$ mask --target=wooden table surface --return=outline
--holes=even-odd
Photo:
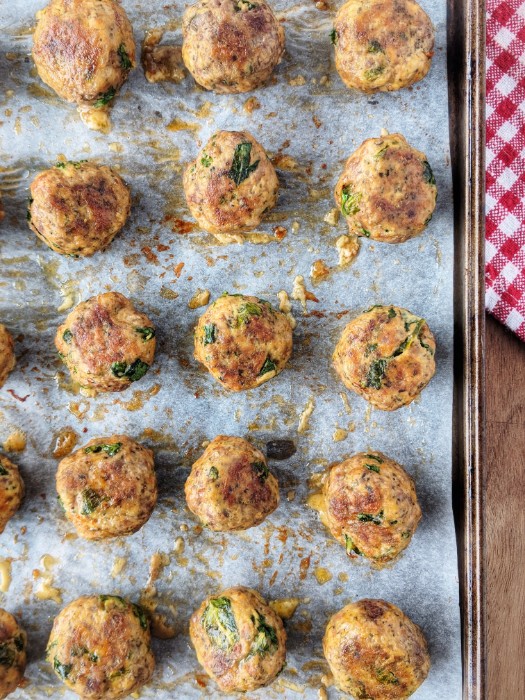
[[[492,318],[487,318],[486,361],[487,456],[485,518],[487,575],[486,595],[488,651],[487,658],[488,693],[487,700],[525,700],[525,345]]]

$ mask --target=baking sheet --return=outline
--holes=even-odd
[[[325,670],[321,641],[329,615],[360,597],[382,597],[400,606],[426,633],[432,659],[431,674],[414,697],[423,700],[461,698],[461,661],[456,546],[451,506],[452,304],[453,231],[447,112],[445,3],[422,0],[436,27],[436,53],[429,77],[409,91],[368,97],[348,92],[335,73],[329,37],[333,12],[318,10],[314,4],[273,3],[287,30],[287,53],[273,84],[254,93],[262,106],[250,115],[242,108],[249,95],[217,96],[197,88],[189,76],[180,84],[147,84],[140,69],[133,72],[112,112],[113,130],[108,136],[87,130],[73,107],[60,101],[37,79],[29,54],[34,13],[45,4],[31,0],[0,4],[0,149],[2,172],[0,182],[7,216],[0,228],[0,318],[16,336],[17,369],[0,392],[0,442],[18,428],[27,433],[27,449],[10,457],[20,465],[28,490],[24,504],[0,539],[0,557],[11,560],[12,581],[0,605],[19,615],[29,634],[28,686],[13,697],[33,698],[63,691],[43,656],[53,618],[62,606],[81,594],[112,592],[138,600],[146,587],[152,554],[162,551],[169,561],[154,584],[159,608],[175,619],[176,638],[153,642],[158,664],[152,683],[141,691],[141,697],[211,697],[216,687],[202,676],[187,635],[188,617],[205,595],[239,583],[257,588],[268,599],[296,597],[303,601],[288,624],[288,668],[270,688],[248,694],[252,697],[317,697]],[[397,247],[363,241],[360,255],[350,268],[338,269],[335,241],[346,229],[342,220],[336,228],[322,220],[332,208],[332,190],[346,157],[366,138],[379,135],[381,128],[404,133],[413,145],[427,154],[439,186],[438,208],[426,233]],[[403,464],[415,479],[424,517],[405,555],[394,566],[376,572],[363,562],[352,562],[318,522],[317,514],[306,506],[309,477],[329,464],[366,449],[379,449]],[[90,438],[123,431],[155,449],[160,489],[159,504],[148,524],[136,535],[106,543],[90,543],[74,538],[56,500],[52,451],[58,430],[73,427],[83,444]],[[278,170],[282,186],[278,207],[260,230],[270,232],[277,225],[287,228],[285,240],[264,245],[220,246],[206,233],[177,234],[176,219],[191,221],[182,193],[181,168],[216,129],[249,129],[272,155],[280,151],[298,163],[294,170]],[[198,288],[210,290],[212,299],[224,291],[252,293],[278,304],[277,291],[290,290],[299,273],[320,301],[308,304],[307,313],[294,301],[297,322],[293,360],[286,371],[254,392],[227,394],[192,360],[192,328],[203,309],[189,310],[187,303]],[[351,412],[339,396],[344,389],[330,369],[331,353],[345,322],[375,303],[394,303],[425,317],[438,340],[437,374],[417,402],[392,414],[380,412],[345,390]],[[134,205],[130,222],[105,253],[77,261],[55,255],[36,239],[24,222],[28,185],[37,170],[51,166],[61,154],[72,160],[87,158],[116,166],[132,188]],[[158,347],[155,365],[140,383],[123,394],[87,398],[72,393],[53,346],[54,332],[72,304],[111,288],[127,295],[155,321]],[[204,442],[221,433],[245,436],[263,449],[268,439],[292,438],[299,449],[289,461],[270,463],[281,484],[282,504],[262,526],[237,535],[202,533],[185,507],[182,485]],[[169,26],[165,40],[179,41],[183,3],[145,7],[139,0],[124,0],[139,44],[147,28]],[[334,270],[328,279],[314,287],[308,276],[313,261],[321,258]],[[59,590],[63,604],[36,598],[43,579]],[[297,433],[300,416],[312,398],[315,404],[306,433]],[[345,440],[332,439],[339,428],[349,432]],[[173,267],[185,263],[178,279]],[[115,575],[115,561],[125,567]],[[323,571],[333,576],[323,584]],[[341,695],[331,687],[329,697]]]

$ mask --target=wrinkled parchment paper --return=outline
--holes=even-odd
[[[134,71],[112,110],[113,131],[108,135],[87,130],[73,107],[56,98],[37,78],[30,56],[32,19],[44,0],[2,0],[0,7],[0,182],[7,216],[0,228],[0,318],[16,336],[17,367],[0,393],[0,442],[18,428],[27,434],[26,450],[8,455],[19,464],[27,486],[25,502],[0,539],[0,558],[10,560],[12,580],[0,604],[19,616],[29,635],[28,686],[14,694],[18,698],[69,697],[43,657],[52,621],[62,606],[82,594],[113,592],[138,601],[146,588],[152,554],[162,552],[166,563],[149,593],[176,628],[175,638],[153,642],[158,663],[153,682],[139,694],[145,698],[193,698],[218,696],[215,686],[200,670],[187,636],[188,617],[204,596],[236,583],[254,587],[270,600],[296,596],[302,602],[288,623],[288,668],[271,687],[248,695],[255,698],[317,698],[327,667],[322,656],[322,638],[328,617],[349,602],[365,596],[385,598],[401,607],[427,634],[432,660],[431,674],[414,697],[420,700],[453,700],[461,697],[460,639],[456,545],[451,506],[452,312],[453,231],[447,112],[445,2],[421,0],[436,25],[436,53],[429,76],[412,89],[369,97],[346,90],[336,74],[329,36],[336,4],[323,11],[307,0],[298,4],[280,0],[274,4],[287,29],[287,53],[271,85],[253,93],[261,107],[250,113],[243,108],[250,95],[216,96],[197,87],[188,75],[182,83],[147,84],[141,68]],[[346,231],[344,220],[335,227],[323,220],[333,207],[332,191],[345,159],[366,138],[379,135],[381,128],[404,133],[411,144],[427,153],[439,186],[438,209],[426,233],[404,245],[383,245],[364,240],[360,254],[351,268],[339,269],[335,240]],[[409,549],[394,566],[375,572],[364,562],[351,562],[306,504],[309,476],[363,449],[378,449],[400,462],[415,479],[424,517]],[[53,483],[57,462],[52,455],[57,433],[68,425],[79,435],[79,446],[91,438],[122,431],[154,448],[160,487],[160,502],[147,526],[132,537],[92,544],[76,538],[61,512]],[[277,291],[291,292],[295,275],[302,275],[319,302],[292,303],[297,322],[294,355],[288,369],[259,389],[236,395],[224,392],[192,359],[192,328],[203,309],[189,310],[188,303],[198,289],[209,289],[212,299],[226,291],[255,294],[278,304]],[[203,232],[179,233],[191,219],[182,195],[181,168],[216,129],[248,129],[277,160],[282,187],[278,207],[259,229],[274,238],[273,227],[284,226],[288,235],[280,242],[222,246]],[[335,378],[329,359],[341,330],[354,315],[376,303],[394,303],[426,318],[438,341],[437,374],[417,402],[394,413],[379,412],[346,390]],[[106,252],[81,261],[59,256],[37,241],[24,220],[29,182],[38,170],[51,166],[60,156],[112,164],[132,187],[134,205],[130,222]],[[73,393],[52,345],[55,330],[73,304],[111,288],[126,294],[157,326],[158,350],[155,364],[145,378],[125,393],[88,398]],[[204,442],[221,433],[245,436],[263,449],[268,439],[289,438],[297,444],[297,453],[287,461],[270,463],[281,484],[282,504],[261,527],[230,536],[202,531],[184,505],[183,483]],[[167,27],[164,41],[179,43],[183,5],[124,0],[139,44],[148,28]],[[320,258],[333,272],[315,287],[309,277],[312,263]],[[301,414],[308,405],[314,407],[303,433],[297,433]],[[341,696],[330,687],[329,698]]]

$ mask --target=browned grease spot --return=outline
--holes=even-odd
[[[67,426],[59,430],[56,435],[54,448],[52,453],[55,458],[62,458],[70,454],[78,441],[78,435],[71,427]]]
[[[163,223],[169,223],[173,231],[178,234],[182,235],[190,233],[196,230],[197,226],[195,223],[167,215],[163,220]]]
[[[21,452],[25,449],[27,442],[25,433],[19,429],[15,429],[6,439],[3,444],[4,451],[13,452]]]
[[[300,562],[300,572],[299,576],[300,580],[304,580],[306,578],[308,570],[310,566],[310,558],[311,560],[310,554],[309,556],[302,558]]]
[[[159,384],[155,384],[150,388],[146,390],[135,390],[133,393],[133,398],[129,401],[126,402],[120,399],[116,399],[115,403],[120,405],[128,411],[135,411],[140,410],[149,399],[157,394],[161,388]]]
[[[181,82],[185,76],[185,71],[182,56],[182,50],[180,46],[172,45],[159,45],[163,37],[163,32],[161,29],[147,30],[142,47],[141,59],[146,79],[151,83],[155,83],[165,81],[169,81],[177,83]]]

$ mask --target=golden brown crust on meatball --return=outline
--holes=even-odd
[[[323,642],[324,651],[337,687],[357,698],[373,698],[377,700],[399,700],[407,698],[414,693],[428,675],[430,663],[425,637],[419,627],[414,623],[397,607],[382,600],[364,599],[348,605],[332,616],[327,626]]]
[[[323,488],[327,524],[334,537],[344,545],[349,557],[364,556],[380,566],[394,559],[408,546],[421,518],[421,512],[413,481],[401,466],[381,453],[372,451],[367,453],[359,453],[329,469]]]
[[[115,0],[51,0],[47,7],[38,13],[33,46],[33,56],[40,78],[64,99],[82,105],[91,105],[96,108],[110,104],[114,97],[128,77],[130,71],[135,65],[135,44],[131,25],[119,1]]]
[[[0,388],[4,385],[10,373],[14,368],[16,364],[16,360],[14,352],[14,341],[12,336],[4,325],[0,323]]]
[[[3,532],[8,522],[19,508],[25,492],[25,486],[17,466],[10,461],[7,457],[0,455],[0,534]]]
[[[342,80],[349,87],[368,93],[398,90],[422,79],[429,71],[434,50],[434,30],[429,17],[415,0],[348,0],[338,11],[334,23],[335,63]]]
[[[194,333],[195,356],[224,387],[234,391],[247,390],[258,386],[280,373],[287,363],[292,353],[292,330],[288,318],[282,313],[274,309],[269,302],[252,296],[224,294],[211,304],[199,320]]]
[[[199,662],[223,692],[249,691],[270,684],[284,667],[286,656],[286,635],[281,618],[270,608],[260,594],[252,589],[240,586],[225,590],[217,596],[207,597],[190,618],[190,636]]]
[[[392,134],[366,140],[348,159],[334,191],[335,200],[347,222],[350,232],[386,243],[401,243],[421,233],[430,221],[436,205],[437,191],[434,175],[424,153],[412,148],[400,134]]]
[[[277,64],[281,61],[285,44],[285,32],[269,5],[263,0],[200,0],[185,10],[183,18],[183,45],[182,52],[184,63],[197,82],[205,88],[220,93],[240,93],[253,90],[267,82]]]
[[[77,305],[58,329],[55,339],[55,345],[63,361],[70,371],[73,380],[81,386],[97,392],[122,391],[145,375],[153,361],[155,350],[155,331],[152,323],[146,315],[136,311],[131,301],[118,292],[108,292],[91,298]]]
[[[213,439],[202,455],[194,464],[185,485],[185,494],[189,509],[212,531],[227,531],[244,530],[258,525],[279,505],[279,489],[277,480],[268,470],[265,456],[248,442],[241,438],[220,435]]]
[[[405,309],[393,306],[382,306],[378,305],[361,314],[346,326],[336,347],[333,357],[334,367],[345,386],[369,401],[373,405],[382,410],[392,411],[412,402],[428,383],[435,373],[435,340],[426,322]]]
[[[214,234],[250,231],[260,223],[265,213],[276,205],[279,183],[274,167],[263,148],[249,132],[220,131],[215,133],[193,161],[186,168],[183,181],[186,199],[192,214],[204,230]]]
[[[8,612],[0,608],[0,700],[4,699],[18,687],[23,679],[26,665],[26,645],[27,639],[25,631],[20,627],[16,619]]]
[[[38,174],[31,184],[28,217],[29,226],[41,240],[56,252],[77,257],[91,255],[106,248],[125,224],[129,215],[131,204],[131,196],[128,188],[118,174],[108,167],[84,162],[57,163],[55,167]]]
[[[66,686],[84,698],[111,700],[125,697],[140,688],[150,680],[156,663],[151,650],[151,642],[148,619],[140,607],[118,596],[106,595],[82,596],[65,607],[55,619],[47,647],[47,657],[55,672]]]
[[[93,439],[83,447],[63,459],[59,464],[56,476],[57,491],[67,517],[75,526],[79,535],[88,539],[97,540],[132,534],[139,530],[148,520],[157,502],[157,486],[153,454],[151,450],[124,435],[111,436]]]

